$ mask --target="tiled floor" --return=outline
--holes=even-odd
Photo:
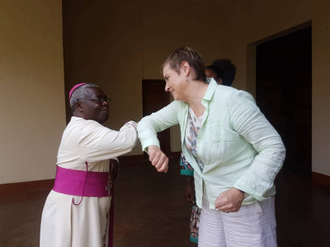
[[[121,168],[120,176],[116,185],[114,242],[116,247],[187,247],[198,246],[189,242],[188,235],[188,228],[190,213],[190,206],[183,197],[185,183],[184,178],[179,175],[178,159],[172,159],[170,169],[167,174],[158,174],[148,162],[140,162],[135,165]],[[278,230],[278,247],[330,247],[330,188],[313,184],[307,178],[284,171],[279,174],[276,181],[278,191],[276,199]],[[40,217],[44,201],[49,191],[41,191],[0,198],[0,247],[38,247]]]

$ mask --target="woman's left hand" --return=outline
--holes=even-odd
[[[215,208],[220,211],[227,212],[225,213],[234,212],[238,212],[241,206],[244,199],[244,194],[239,190],[235,188],[232,188],[220,194],[218,198],[216,199],[215,204]]]

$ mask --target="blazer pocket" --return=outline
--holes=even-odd
[[[207,128],[208,136],[209,139],[208,142],[213,143],[226,142],[230,142],[235,140],[235,135],[238,133],[234,132],[231,132],[225,129],[221,121],[217,120],[218,121],[213,121],[209,123]]]

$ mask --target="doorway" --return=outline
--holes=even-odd
[[[170,103],[170,97],[169,93],[165,92],[165,84],[166,84],[164,80],[142,80],[143,111],[143,117],[151,114],[161,109]],[[158,133],[158,137],[162,151],[169,157],[171,155],[170,132],[170,128]],[[146,159],[146,153],[145,156]]]
[[[270,122],[280,134],[287,149],[287,154],[283,168],[292,171],[292,172],[311,176],[311,148],[312,100],[312,52],[311,27],[309,27],[290,34],[261,44],[256,47],[256,94],[257,104]]]

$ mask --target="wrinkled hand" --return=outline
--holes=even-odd
[[[241,206],[244,199],[244,194],[239,190],[235,188],[232,188],[220,194],[218,198],[216,199],[215,204],[215,208],[219,210],[227,213],[232,212],[238,212]]]
[[[113,183],[114,183],[117,177],[118,177],[119,169],[119,164],[117,160],[111,159],[110,160],[110,181],[108,182]]]
[[[169,160],[167,156],[160,150],[160,148],[154,145],[152,145],[148,147],[149,160],[156,169],[158,172],[162,172],[167,173],[168,169],[168,164]]]

